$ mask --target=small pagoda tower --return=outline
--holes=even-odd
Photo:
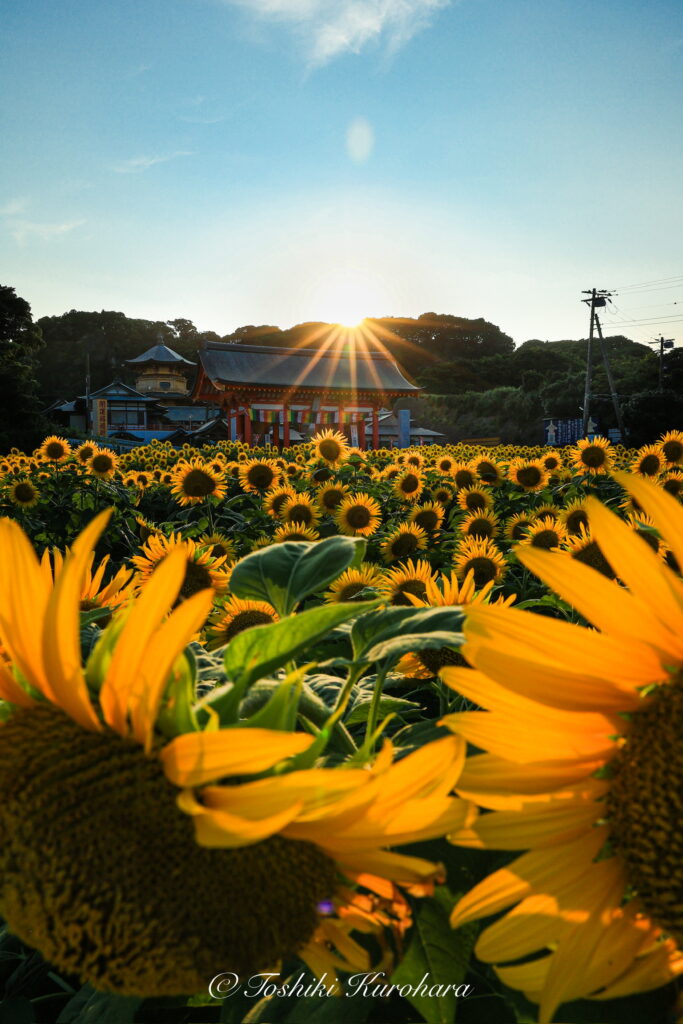
[[[159,342],[140,355],[125,362],[139,373],[134,387],[142,394],[162,401],[164,405],[187,404],[190,392],[186,376],[189,367],[195,367],[196,363],[189,361],[164,344]]]

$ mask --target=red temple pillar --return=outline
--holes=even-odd
[[[379,448],[379,424],[378,407],[373,405],[372,422],[372,442],[374,450]]]
[[[366,436],[365,421],[362,416],[358,421],[358,445],[361,450],[365,450],[366,444]]]
[[[288,405],[285,401],[283,404],[283,444],[286,449],[290,446],[290,432],[289,409]]]
[[[250,447],[252,444],[252,434],[251,411],[251,407],[247,404],[245,407],[244,418],[244,440]]]

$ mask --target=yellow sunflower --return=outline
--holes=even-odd
[[[639,449],[635,458],[629,467],[632,472],[645,477],[657,477],[664,469],[666,465],[666,458],[659,445],[654,444],[644,446]]]
[[[283,505],[288,499],[296,496],[296,492],[293,487],[287,485],[273,488],[266,493],[263,498],[263,507],[265,512],[273,519],[279,519]]]
[[[268,603],[263,601],[243,600],[231,595],[212,615],[205,628],[208,650],[213,650],[226,644],[245,629],[278,621],[279,618],[274,608]]]
[[[317,491],[316,498],[321,512],[329,514],[334,514],[340,503],[349,493],[349,489],[348,485],[332,483],[321,486]]]
[[[568,534],[572,535],[579,534],[582,528],[588,529],[588,516],[585,507],[585,499],[574,499],[561,509],[558,514],[558,520],[566,529]]]
[[[21,508],[29,508],[34,506],[38,503],[39,494],[38,490],[30,480],[20,479],[12,483],[9,490],[9,497],[13,504]]]
[[[564,546],[566,551],[573,560],[590,567],[610,579],[614,581],[617,577],[600,544],[593,534],[590,528],[586,528],[582,526],[578,534],[569,535]],[[587,503],[587,512],[591,507],[591,503]]]
[[[106,448],[98,448],[87,463],[88,472],[99,479],[109,479],[113,477],[117,470],[117,457],[114,452]]]
[[[443,506],[447,506],[453,499],[453,490],[447,485],[441,483],[432,488],[432,495],[434,500]]]
[[[537,506],[533,509],[537,518],[549,517],[556,521],[558,520],[561,510],[559,506],[551,502],[549,502]]]
[[[677,470],[673,470],[666,473],[659,482],[663,489],[673,496],[680,499],[683,498],[683,472]]]
[[[550,474],[541,459],[529,459],[521,457],[511,460],[508,467],[508,476],[511,481],[527,492],[532,492],[541,490],[547,485]]]
[[[351,536],[369,536],[375,533],[381,524],[381,509],[378,501],[363,491],[344,498],[339,504],[334,517],[339,531],[343,534]]]
[[[68,441],[55,435],[51,435],[45,439],[39,448],[38,453],[44,460],[49,462],[58,463],[66,461],[71,453],[71,449]]]
[[[286,499],[281,508],[280,516],[285,523],[305,527],[315,527],[320,518],[319,507],[307,493],[299,493]]]
[[[459,546],[454,558],[454,568],[460,580],[464,580],[470,571],[473,571],[475,585],[478,590],[487,583],[500,581],[507,570],[507,566],[503,554],[492,540],[469,537],[465,537]]]
[[[296,542],[314,542],[320,539],[320,534],[313,528],[296,522],[283,525],[277,528],[273,536],[273,543],[281,543],[289,541]]]
[[[461,535],[482,539],[489,538],[493,539],[499,532],[499,522],[497,517],[494,513],[485,511],[473,512],[468,515],[459,523],[458,530]]]
[[[471,570],[461,584],[454,572],[448,576],[442,572],[426,581],[424,598],[408,594],[410,602],[417,607],[434,607],[463,606],[473,601],[485,599],[493,586],[493,582],[489,582],[477,594],[474,584],[474,574]],[[446,665],[464,665],[465,661],[460,652],[446,647],[435,649],[426,649],[410,652],[400,658],[396,667],[397,672],[411,679],[433,679]]]
[[[673,430],[666,433],[662,438],[658,445],[669,467],[678,466],[683,464],[683,431]]]
[[[92,442],[84,442],[74,450],[74,454],[77,460],[81,465],[86,466],[98,449],[96,445]]]
[[[413,603],[411,599],[413,597],[424,599],[427,592],[428,584],[435,579],[436,575],[427,562],[423,561],[415,562],[411,558],[397,567],[386,571],[380,589],[382,596],[393,605],[409,606]]]
[[[565,528],[551,516],[539,516],[536,520],[528,529],[525,536],[521,541],[521,545],[526,545],[547,550],[551,550],[557,548],[567,540],[567,533]]]
[[[173,482],[172,491],[181,506],[187,506],[202,502],[212,497],[220,501],[226,495],[226,489],[220,475],[216,473],[205,463],[200,459],[196,458],[191,460],[184,460],[178,463],[172,475]]]
[[[594,537],[625,586],[617,587],[591,568],[554,553],[525,549],[519,559],[594,626],[595,630],[524,611],[481,607],[468,609],[463,652],[476,671],[443,670],[444,681],[487,710],[449,716],[444,723],[485,752],[469,758],[457,791],[490,810],[473,825],[450,834],[451,841],[468,847],[529,851],[476,886],[454,909],[453,925],[509,910],[480,934],[476,949],[479,958],[496,964],[501,979],[540,1004],[540,1022],[550,1022],[560,1004],[579,998],[610,999],[661,986],[683,971],[683,854],[680,823],[681,733],[683,726],[683,583],[619,518],[591,497],[587,504]],[[651,482],[618,473],[619,482],[637,498],[679,561],[683,563],[683,508]]]
[[[198,546],[206,548],[213,558],[224,558],[229,562],[233,561],[235,557],[235,543],[223,533],[215,531],[211,533],[205,533],[199,536],[196,541]]]
[[[398,463],[392,462],[383,469],[381,475],[383,479],[390,480],[394,480],[401,475],[404,471],[403,467]]]
[[[190,715],[176,715],[179,686],[191,676],[183,648],[207,617],[212,592],[198,593],[167,615],[185,575],[184,554],[179,546],[168,555],[138,599],[115,618],[84,667],[79,644],[79,599],[83,573],[108,516],[100,516],[80,535],[54,580],[41,567],[27,538],[13,521],[0,521],[0,559],[7,570],[0,578],[0,692],[6,704],[0,732],[0,814],[3,835],[0,895],[7,927],[57,967],[100,990],[141,997],[172,996],[204,991],[210,979],[227,970],[247,977],[297,953],[318,973],[353,964],[369,970],[370,958],[352,937],[352,927],[372,924],[381,932],[382,917],[355,887],[393,892],[394,883],[425,893],[442,874],[438,865],[386,849],[459,829],[474,817],[471,805],[451,795],[464,761],[464,742],[454,735],[432,743],[396,763],[390,742],[365,767],[296,769],[291,759],[309,750],[314,736],[248,726],[200,729]]]
[[[472,460],[472,466],[480,481],[488,485],[495,485],[500,483],[504,476],[503,467],[496,461],[490,458],[484,457],[479,457]]]
[[[80,596],[80,612],[87,612],[103,608],[113,610],[125,604],[134,597],[135,589],[133,583],[133,570],[122,566],[105,584],[104,579],[108,574],[110,555],[105,555],[94,569],[94,551],[83,568]],[[64,570],[65,555],[57,548],[45,550],[41,559],[41,568],[55,584]],[[110,619],[98,619],[97,625],[101,627]]]
[[[478,481],[477,473],[469,463],[461,462],[457,462],[453,467],[450,474],[454,481],[456,488],[469,488],[475,486]]]
[[[435,462],[435,467],[439,473],[446,475],[450,475],[456,463],[454,457],[447,455],[438,456]]]
[[[595,436],[592,440],[585,438],[577,442],[576,446],[569,451],[569,456],[575,469],[581,473],[588,474],[604,474],[610,472],[616,457],[615,449],[605,437]]]
[[[371,563],[362,562],[358,569],[352,568],[346,570],[333,582],[325,593],[325,600],[329,603],[343,602],[357,600],[360,593],[367,588],[379,589],[384,577],[384,573],[379,567]]]
[[[186,600],[201,590],[210,589],[216,594],[224,593],[228,589],[229,575],[226,571],[226,556],[214,557],[206,548],[190,538],[183,538],[179,532],[168,537],[161,534],[152,534],[141,548],[141,553],[132,557],[131,561],[137,571],[136,586],[137,590],[143,590],[168,555],[177,548],[181,548],[185,558],[185,574],[179,590],[178,601]]]
[[[659,536],[656,530],[655,524],[651,517],[643,513],[630,513],[625,517],[625,521],[634,532],[657,553],[663,558],[666,558],[668,550],[667,546]]]
[[[267,459],[252,459],[241,464],[239,470],[239,478],[244,491],[265,493],[280,484],[280,472],[274,461]]]
[[[493,499],[491,493],[483,486],[470,486],[472,487],[462,488],[458,491],[456,498],[457,503],[460,508],[470,513],[475,512],[483,512],[493,506]]]
[[[405,465],[420,470],[424,465],[425,461],[424,457],[421,453],[414,451],[410,451],[405,453],[402,460]]]
[[[559,453],[553,451],[547,452],[541,456],[541,461],[546,470],[552,475],[554,475],[563,468],[562,458]]]
[[[395,495],[405,501],[417,501],[419,498],[424,488],[424,480],[418,471],[414,469],[410,469],[395,477],[393,488]]]
[[[409,522],[413,523],[429,533],[433,533],[440,528],[444,518],[445,512],[444,508],[439,502],[431,501],[414,507],[409,514]]]
[[[338,431],[324,430],[313,436],[311,440],[312,451],[315,458],[323,459],[328,464],[335,466],[344,461],[349,450],[349,446],[345,435]]]
[[[427,547],[427,533],[420,527],[410,522],[401,524],[389,534],[381,546],[382,554],[386,562],[402,560]]]

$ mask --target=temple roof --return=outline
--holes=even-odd
[[[186,365],[193,366],[197,364],[186,359],[164,344],[158,344],[153,346],[140,355],[132,359],[124,360],[128,364],[135,364],[139,365],[149,363]]]
[[[421,390],[405,378],[398,366],[390,357],[380,352],[368,353],[318,350],[210,342],[198,352],[201,366],[208,379],[213,383],[290,388],[371,391],[395,393],[415,392]]]

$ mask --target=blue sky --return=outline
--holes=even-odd
[[[574,0],[68,0],[2,0],[4,52],[0,78],[3,144],[0,153],[0,279],[29,300],[36,317],[75,309],[113,309],[152,319],[186,318],[222,334],[245,323],[288,325],[314,319],[354,321],[364,315],[414,316],[429,311],[491,319],[520,342],[532,337],[552,339],[585,335],[587,318],[579,292],[593,286],[620,291],[606,320],[640,341],[663,333],[683,343],[683,6],[679,0]],[[628,288],[641,282],[664,282],[653,291]]]

